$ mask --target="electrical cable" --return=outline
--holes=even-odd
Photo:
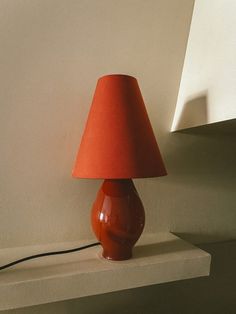
[[[99,245],[100,245],[100,242],[96,242],[96,243],[89,244],[81,247],[71,249],[56,251],[42,253],[29,256],[16,260],[4,265],[0,266],[0,271],[13,266],[20,263],[24,262],[28,260],[34,259],[46,256],[54,255],[65,254],[74,252],[78,251],[92,247]]]

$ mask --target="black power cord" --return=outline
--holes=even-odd
[[[51,252],[42,253],[29,256],[19,259],[9,263],[2,266],[0,266],[0,271],[13,266],[19,263],[25,262],[25,261],[42,257],[46,256],[53,255],[65,254],[74,252],[78,251],[92,247],[99,245],[100,245],[100,242],[96,242],[96,243],[89,244],[81,247],[70,249],[57,251]]]

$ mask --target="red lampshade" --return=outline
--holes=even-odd
[[[101,178],[105,179],[128,178],[139,178],[163,176],[167,174],[147,113],[136,78],[126,75],[108,75],[100,78],[97,84],[93,100],[84,132],[81,142],[73,172],[73,177],[88,178]]]

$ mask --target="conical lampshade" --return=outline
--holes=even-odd
[[[154,177],[166,175],[166,171],[147,113],[143,99],[136,78],[126,75],[118,75],[114,74],[101,77],[98,81],[87,122],[79,149],[73,173],[73,177],[88,178],[119,179],[120,178],[135,178]]]

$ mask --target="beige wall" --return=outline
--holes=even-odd
[[[147,221],[145,231],[172,230],[195,242],[228,239],[236,237],[235,184],[235,127],[229,130],[222,127],[213,132],[209,129],[187,133],[169,134],[173,118],[193,7],[193,1],[185,0],[122,0],[118,1],[102,0],[57,1],[21,0],[13,1],[1,0],[0,5],[0,29],[1,53],[0,90],[1,95],[0,114],[0,141],[1,145],[0,166],[0,205],[1,209],[0,230],[0,247],[11,247],[23,245],[84,239],[92,236],[89,219],[89,211],[99,185],[101,181],[71,179],[70,174],[90,104],[97,78],[105,73],[126,73],[137,76],[146,104],[169,174],[166,178],[135,180],[136,184],[146,208]]]
[[[82,239],[93,236],[90,229],[89,212],[100,182],[91,180],[75,180],[71,178],[71,171],[86,119],[97,78],[105,73],[128,73],[138,78],[154,130],[166,163],[169,175],[163,178],[136,180],[136,184],[145,205],[147,218],[146,231],[169,230],[184,233],[193,234],[197,241],[206,235],[210,239],[232,238],[236,235],[234,201],[235,165],[233,155],[235,134],[220,132],[211,134],[206,128],[203,134],[169,134],[173,117],[193,6],[193,1],[186,0],[170,1],[62,1],[0,1],[1,59],[0,84],[1,91],[0,122],[1,155],[0,170],[1,216],[0,225],[1,231],[0,246],[4,247]]]
[[[1,233],[0,247],[4,247],[91,238],[89,215],[91,204],[95,197],[100,181],[71,179],[71,172],[98,76],[108,73],[128,73],[138,78],[151,120],[165,159],[172,145],[169,141],[169,133],[178,87],[192,12],[193,1],[185,0],[173,1],[131,0],[113,1],[107,0],[53,1],[25,0],[9,1],[0,1],[1,70],[0,75],[1,101],[0,114],[1,159],[0,166],[1,219],[0,224]],[[170,176],[166,178],[137,180],[137,185],[143,198],[147,214],[146,231],[155,230],[165,230],[170,228],[169,212],[175,199],[170,199],[170,188],[172,173],[172,163],[166,158]]]

